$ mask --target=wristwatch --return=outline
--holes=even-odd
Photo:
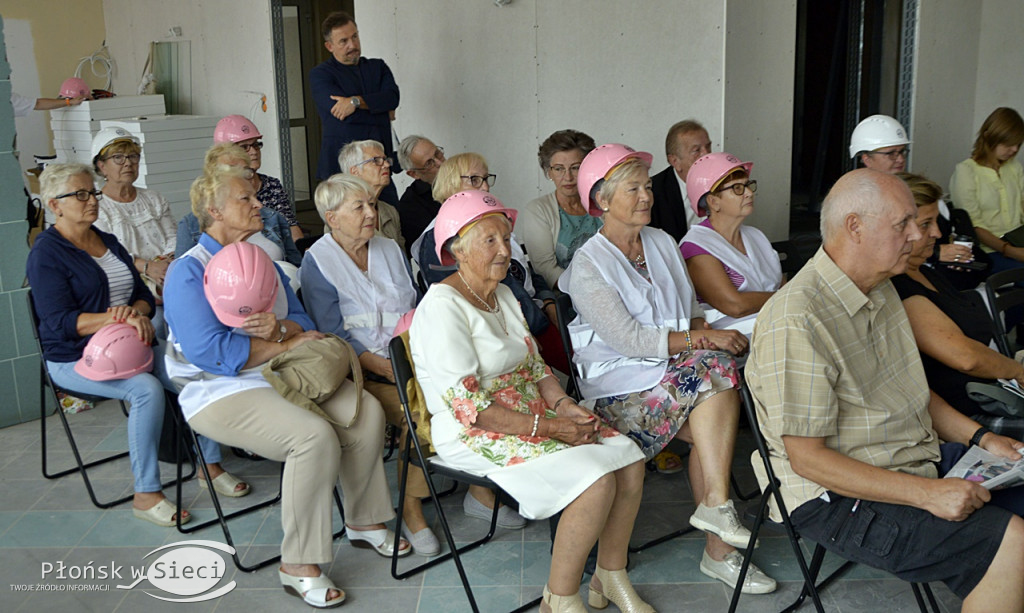
[[[285,338],[287,331],[287,330],[286,326],[282,323],[279,328],[280,335],[278,339],[275,341],[278,343],[282,343]]]
[[[974,434],[971,438],[969,442],[969,446],[980,446],[980,442],[984,435],[991,432],[991,430],[985,426],[981,426]]]
[[[352,104],[353,105],[355,109],[359,109],[361,105],[359,98],[355,96],[354,96],[350,98],[351,105]]]

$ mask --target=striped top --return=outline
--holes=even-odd
[[[127,265],[115,256],[111,251],[107,250],[102,257],[92,257],[95,262],[101,267],[108,280],[110,300],[109,307],[127,305],[132,293],[134,279]]]

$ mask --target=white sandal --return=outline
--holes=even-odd
[[[215,490],[219,495],[230,497],[242,497],[248,495],[251,490],[250,486],[245,482],[225,471],[211,480]],[[205,479],[198,479],[201,489],[208,489],[209,485]],[[246,485],[244,489],[238,490],[236,489],[239,484]]]
[[[345,592],[336,586],[322,571],[318,577],[300,577],[288,574],[279,569],[279,577],[284,590],[291,595],[301,598],[309,605],[316,608],[331,608],[341,605],[345,600]],[[328,601],[327,596],[331,588],[339,593],[338,597]]]
[[[345,525],[346,533],[351,545],[358,548],[371,549],[375,551],[381,556],[390,558],[393,553],[395,536],[394,532],[388,529],[364,530],[357,530]],[[405,542],[406,548],[399,548],[398,557],[403,557],[412,553],[414,547],[403,538],[400,542]]]

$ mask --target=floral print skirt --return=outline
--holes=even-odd
[[[649,390],[605,397],[596,400],[595,411],[614,428],[633,439],[640,447],[646,459],[650,460],[661,451],[676,435],[687,419],[693,408],[719,392],[738,387],[738,381],[735,357],[725,352],[706,350],[696,350],[679,354],[670,360],[664,376],[657,386]]]

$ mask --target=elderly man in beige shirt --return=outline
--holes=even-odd
[[[993,494],[976,483],[960,479],[938,479],[939,474],[967,444],[976,444],[996,454],[1017,460],[1024,444],[983,429],[929,390],[905,312],[889,278],[905,271],[912,242],[920,237],[913,197],[897,177],[864,168],[844,175],[826,196],[821,217],[823,247],[795,278],[767,302],[757,318],[746,375],[793,523],[799,533],[842,557],[890,572],[910,582],[942,581],[964,600],[964,611],[1024,611],[1024,520],[1000,505],[1021,513],[1024,492],[1007,490]],[[963,445],[940,445],[940,440]]]

